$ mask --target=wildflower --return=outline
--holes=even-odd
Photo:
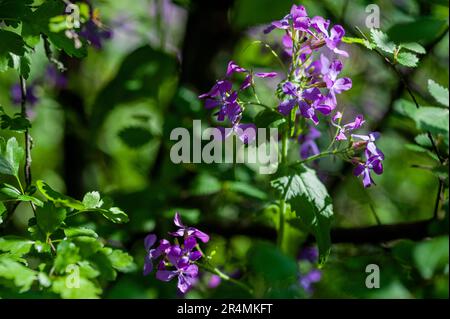
[[[304,275],[300,275],[299,282],[301,286],[308,294],[312,294],[313,292],[313,284],[318,282],[320,281],[322,276],[322,272],[318,269],[313,269],[306,274]]]
[[[331,122],[333,126],[337,127],[338,129],[338,133],[336,136],[336,140],[338,141],[347,139],[346,133],[355,130],[359,129],[365,122],[363,115],[357,115],[354,120],[355,121],[346,124],[342,126],[334,122],[337,120],[341,121],[342,117],[342,113],[341,112],[337,112],[335,116],[333,117]]]
[[[183,224],[180,216],[179,213],[176,213],[174,219],[174,224],[180,228],[175,232],[170,233],[171,235],[176,237],[193,236],[199,239],[204,243],[208,242],[209,240],[209,236],[205,233],[193,227],[188,227]]]
[[[29,84],[26,89],[25,99],[27,104],[31,106],[33,106],[37,104],[39,100],[39,99],[36,94],[36,85],[34,84]],[[21,87],[19,83],[17,83],[12,86],[10,90],[11,98],[11,102],[16,105],[20,105],[22,101],[22,94]]]

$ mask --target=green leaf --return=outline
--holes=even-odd
[[[445,106],[449,107],[449,93],[448,89],[441,86],[435,82],[431,79],[429,79],[428,82],[428,90],[431,95],[440,103]]]
[[[19,262],[15,260],[9,256],[5,255],[0,255],[0,277],[8,281],[11,281],[14,286],[20,288],[20,292],[24,292],[29,290],[34,282],[37,278],[37,273],[34,271],[28,268]]]
[[[377,29],[371,29],[370,31],[371,37],[376,46],[380,49],[388,53],[393,53],[396,47],[394,43],[390,41],[388,35],[383,32]]]
[[[402,65],[409,67],[416,67],[418,64],[419,60],[417,56],[415,54],[407,52],[400,52],[397,56],[397,62],[401,64]]]
[[[226,182],[226,188],[231,191],[238,193],[264,201],[268,198],[267,194],[259,189],[255,186],[251,184],[245,182],[235,181],[228,181],[230,182]]]
[[[3,108],[1,106],[0,109],[0,128],[4,129],[8,129],[13,131],[22,132],[31,127],[31,124],[29,120],[25,117],[23,117],[21,113],[18,113],[14,114],[14,117],[11,117],[5,113]]]
[[[274,128],[286,122],[286,120],[284,116],[278,112],[272,110],[266,109],[257,114],[254,121],[255,125],[259,128]]]
[[[425,147],[432,147],[432,144],[427,134],[423,133],[424,134],[420,134],[415,137],[415,142],[419,145]]]
[[[54,262],[55,272],[58,274],[65,274],[67,266],[71,265],[75,265],[81,258],[79,254],[80,249],[72,242],[67,240],[63,240],[58,244],[56,253],[56,257]]]
[[[433,107],[421,107],[417,109],[413,117],[419,129],[430,132],[433,134],[442,134],[448,146],[449,132],[449,110],[441,108]]]
[[[413,42],[409,42],[411,43],[404,43],[400,44],[399,48],[404,48],[408,50],[412,51],[419,54],[425,54],[426,52],[425,48],[421,45],[419,43]]]
[[[7,214],[7,210],[4,204],[2,203],[4,202],[0,202],[0,226],[3,222],[5,220],[3,219],[6,215]]]
[[[20,163],[24,157],[24,151],[22,147],[20,147],[15,137],[11,137],[7,142],[5,150],[3,152],[3,144],[0,140],[0,173],[8,175],[12,175],[18,178],[18,174]]]
[[[82,202],[85,207],[88,208],[99,208],[103,205],[103,201],[101,200],[100,193],[96,191],[92,191],[94,192],[90,192],[86,193],[84,197]]]
[[[430,42],[438,36],[447,23],[447,21],[438,19],[431,17],[423,17],[411,22],[400,23],[394,25],[386,32],[391,40],[397,43],[403,43],[423,41]]]
[[[200,173],[202,174],[197,175],[193,181],[190,188],[191,190],[191,194],[195,196],[205,196],[213,194],[219,192],[222,188],[221,182],[215,177],[209,174],[205,173]]]
[[[424,279],[431,279],[434,274],[439,270],[443,272],[445,267],[448,266],[449,255],[449,251],[448,246],[449,240],[448,236],[443,236],[422,242],[418,244],[413,251],[413,256],[415,263],[421,274]]]
[[[58,207],[54,206],[51,202],[45,202],[43,207],[36,207],[36,221],[38,226],[42,232],[48,236],[57,230],[61,225],[66,217],[66,209],[62,207]]]
[[[119,271],[124,272],[130,272],[136,269],[135,265],[133,261],[133,257],[127,253],[120,250],[114,250],[109,254],[107,255],[113,267]]]
[[[41,180],[36,181],[36,185],[40,192],[49,200],[56,204],[59,204],[66,207],[73,208],[77,210],[81,210],[85,209],[85,207],[82,202],[60,193],[51,188],[48,184]]]
[[[67,238],[70,238],[84,236],[89,237],[98,238],[98,237],[97,233],[93,230],[88,228],[80,227],[70,227],[64,229],[64,233]]]
[[[18,189],[11,185],[5,183],[1,185],[0,190],[0,194],[4,194],[5,195],[9,198],[19,200],[17,201],[31,202],[38,206],[43,206],[43,202],[39,199],[29,195],[21,194],[21,193]]]
[[[298,269],[296,261],[289,256],[283,254],[277,247],[272,244],[264,242],[258,242],[248,252],[247,258],[251,272],[263,277],[268,284],[275,285],[280,283],[289,284],[295,281],[298,275]]]
[[[137,126],[128,127],[121,130],[118,135],[124,144],[131,148],[138,148],[142,147],[151,141],[153,136],[149,130],[143,127]]]
[[[7,252],[16,257],[21,257],[29,252],[34,243],[35,242],[24,238],[23,238],[15,236],[6,236],[4,237],[0,237],[0,251]]]
[[[26,53],[25,43],[21,37],[21,36],[14,32],[1,29],[0,30],[0,43],[3,43],[0,47],[0,56],[5,56],[9,54],[10,53],[12,53],[18,56],[22,56]]]
[[[285,199],[290,204],[292,209],[300,220],[311,232],[316,238],[319,250],[319,262],[323,264],[329,254],[331,246],[330,231],[330,226],[333,213],[332,201],[325,187],[315,174],[314,170],[302,165],[292,174],[287,176],[283,176],[271,182],[271,184]]]
[[[65,276],[63,277],[59,277],[53,281],[51,289],[54,292],[58,294],[64,299],[94,299],[99,298],[100,294],[102,293],[102,289],[93,282],[86,278],[82,277],[79,278],[79,288],[71,287],[66,283],[70,280],[69,276]]]

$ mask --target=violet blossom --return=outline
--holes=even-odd
[[[174,224],[180,228],[176,231],[168,234],[170,235],[183,238],[183,243],[179,245],[177,240],[174,245],[165,239],[161,239],[158,246],[154,248],[157,238],[155,234],[150,234],[145,237],[144,242],[146,253],[144,260],[144,267],[143,272],[145,276],[150,274],[153,270],[155,264],[156,266],[156,279],[163,281],[169,281],[177,276],[178,283],[177,286],[179,291],[184,294],[198,281],[198,267],[195,263],[204,256],[198,247],[197,239],[205,243],[209,241],[209,236],[205,233],[193,227],[184,226],[179,213],[175,213]]]

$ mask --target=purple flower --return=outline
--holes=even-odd
[[[371,175],[371,171],[375,172],[375,174],[379,175],[383,173],[383,166],[382,162],[384,159],[384,154],[376,146],[374,142],[379,136],[379,133],[371,133],[368,135],[352,135],[352,137],[356,137],[361,139],[366,143],[365,155],[366,159],[367,159],[365,163],[358,163],[353,172],[356,177],[362,176],[363,185],[366,189],[376,182],[374,182]]]
[[[332,97],[335,98],[335,95],[343,92],[348,90],[352,87],[352,83],[351,79],[346,77],[344,78],[336,78],[342,70],[343,66],[341,61],[335,59],[332,63],[322,54],[320,58],[321,70],[321,74],[323,75],[323,79]]]
[[[235,73],[244,73],[248,74],[244,80],[240,87],[240,90],[244,90],[253,85],[253,76],[255,76],[261,78],[272,78],[277,76],[277,72],[259,72],[253,73],[243,68],[238,65],[233,61],[231,61],[228,63],[226,75],[228,77]]]
[[[221,284],[221,280],[220,276],[214,274],[210,276],[207,286],[208,286],[208,288],[212,289],[216,288]]]
[[[67,87],[68,81],[66,76],[62,73],[52,64],[47,67],[46,72],[46,77],[49,83],[54,87],[58,89],[63,89]]]
[[[183,252],[181,248],[177,246],[173,246],[170,251],[167,255],[168,260],[174,269],[169,271],[164,264],[160,266],[156,273],[156,279],[163,281],[169,281],[177,276],[178,278],[178,282],[177,286],[180,292],[184,294],[196,283],[198,275],[198,266],[194,264],[191,264],[189,258],[183,255]]]
[[[113,34],[111,30],[106,29],[102,27],[100,23],[92,19],[90,19],[83,25],[79,35],[87,40],[95,49],[100,50],[102,49],[104,41],[112,38]]]
[[[209,240],[209,236],[205,233],[193,227],[188,227],[183,224],[181,218],[180,214],[177,212],[175,215],[174,220],[174,224],[180,228],[175,232],[169,233],[173,236],[178,237],[193,236],[199,239],[204,243],[208,242]]]
[[[39,100],[39,99],[36,94],[36,85],[32,84],[27,85],[25,100],[28,105],[33,106],[37,104]],[[11,97],[11,101],[13,104],[20,105],[22,101],[22,98],[21,87],[19,83],[17,83],[12,86],[10,91]]]
[[[342,112],[337,112],[331,121],[332,125],[338,128],[338,133],[336,136],[336,140],[340,141],[341,140],[346,140],[347,138],[346,133],[361,128],[365,121],[363,117],[363,115],[357,115],[354,120],[355,121],[346,124],[342,126],[334,122],[337,120],[341,121],[342,116]]]
[[[253,142],[256,138],[256,126],[252,123],[249,123],[245,124],[236,124],[234,125],[230,128],[219,127],[218,129],[221,131],[221,135],[223,139],[224,140],[228,138],[234,133],[236,134],[241,141],[245,144],[247,144]]]
[[[322,275],[321,271],[317,269],[314,269],[304,275],[300,275],[299,283],[304,290],[309,294],[313,294],[313,284],[319,282],[321,279]]]
[[[299,254],[298,256],[298,260],[303,261],[310,261],[308,262],[313,263],[317,262],[318,258],[318,249],[315,247],[307,247],[303,249],[302,249]]]
[[[310,127],[308,133],[299,135],[299,136],[298,140],[301,145],[300,146],[300,154],[301,158],[305,159],[312,156],[319,154],[320,152],[315,140],[319,138],[321,135],[320,131],[319,131],[314,127]]]

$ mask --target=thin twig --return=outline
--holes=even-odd
[[[31,159],[32,138],[27,127],[24,134],[25,144],[25,164],[24,169],[26,190],[30,186],[32,181],[31,167],[32,157]],[[23,117],[27,119],[26,104],[27,99],[26,88],[26,83],[24,77],[20,75],[21,98],[21,112]]]

